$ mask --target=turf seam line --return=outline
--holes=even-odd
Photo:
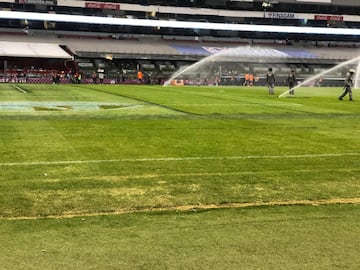
[[[43,165],[82,164],[90,163],[103,163],[126,162],[138,162],[175,161],[183,161],[206,160],[230,160],[253,159],[270,159],[307,158],[320,158],[333,157],[356,156],[360,156],[360,153],[327,153],[323,154],[313,154],[291,155],[269,155],[259,156],[255,155],[241,156],[205,157],[175,157],[153,158],[131,158],[115,159],[93,160],[84,160],[44,161],[22,162],[6,162],[0,163],[0,166],[20,166]]]
[[[155,106],[178,112],[190,115],[199,115],[197,114],[196,114],[178,109],[161,104],[138,98],[125,95],[121,94],[117,94],[96,89],[90,87],[86,87],[86,89],[99,92],[117,96],[122,97],[129,99],[131,99],[149,104]]]
[[[250,101],[249,99],[237,99],[236,97],[232,96],[225,96],[221,97],[209,94],[199,93],[192,92],[192,94],[203,97],[211,98],[215,98],[218,100],[235,101],[237,104],[238,107],[240,102],[240,104],[248,104],[257,105],[265,107],[268,107],[273,109],[277,109],[278,111],[282,111],[287,110],[287,108],[276,106],[275,106],[272,104],[268,104],[264,102],[263,103],[259,102]],[[310,113],[305,112],[302,110],[292,109],[293,112],[297,112],[302,113],[306,115],[309,115]],[[177,89],[177,92],[183,93],[184,91]]]
[[[67,213],[56,215],[21,216],[9,217],[0,216],[0,220],[27,220],[50,219],[63,219],[78,218],[102,216],[120,215],[124,214],[157,212],[176,211],[184,212],[189,211],[194,211],[224,209],[237,209],[254,207],[291,206],[308,206],[333,205],[337,204],[341,205],[350,204],[360,204],[360,198],[337,198],[329,199],[307,200],[278,201],[262,202],[225,203],[221,204],[211,203],[213,204],[199,204],[175,206],[161,207],[137,208],[127,208],[106,212],[81,212]]]

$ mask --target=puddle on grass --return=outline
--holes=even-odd
[[[121,103],[113,103],[91,102],[45,102],[0,102],[0,111],[83,111],[106,110],[111,110],[126,109],[142,107],[142,105],[138,105]]]

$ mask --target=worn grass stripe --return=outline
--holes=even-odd
[[[108,212],[67,212],[63,214],[58,215],[38,216],[26,216],[6,217],[0,216],[0,220],[27,220],[50,219],[64,219],[82,217],[105,216],[126,214],[140,212],[138,213],[154,212],[177,211],[187,211],[208,210],[219,209],[242,208],[256,207],[279,206],[287,206],[304,205],[302,206],[311,205],[317,206],[320,205],[349,204],[360,204],[360,198],[356,197],[354,198],[338,198],[314,200],[293,200],[285,201],[253,202],[234,203],[214,204],[196,204],[175,206],[161,207],[137,208],[128,208],[118,209],[114,211]]]
[[[101,163],[126,162],[137,162],[170,161],[209,160],[228,160],[251,159],[281,159],[304,158],[315,158],[332,157],[355,156],[360,156],[360,153],[326,153],[322,154],[313,154],[291,155],[263,155],[265,156],[257,155],[240,156],[200,157],[175,157],[153,158],[133,158],[115,159],[93,160],[79,160],[57,161],[44,161],[22,162],[6,162],[0,163],[0,166],[20,166],[43,165],[50,165],[73,164]]]

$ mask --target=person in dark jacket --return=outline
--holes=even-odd
[[[290,95],[294,95],[294,88],[296,84],[296,79],[295,70],[293,69],[292,68],[288,76],[287,81],[289,89],[289,93]]]
[[[275,76],[272,71],[272,68],[269,68],[267,73],[266,74],[266,81],[268,85],[269,94],[272,95],[274,94],[274,90],[276,79],[275,81]]]

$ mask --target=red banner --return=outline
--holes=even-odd
[[[316,20],[320,20],[335,21],[343,21],[344,19],[344,17],[343,16],[329,15],[315,15],[314,19]]]
[[[120,10],[120,4],[107,3],[91,2],[86,2],[85,5],[86,8],[90,8],[103,9]]]

